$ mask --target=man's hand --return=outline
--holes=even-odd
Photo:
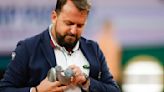
[[[48,81],[48,78],[45,78],[37,87],[38,92],[63,92],[69,87],[61,85],[62,84],[58,81],[52,82]],[[36,92],[35,88],[32,88],[32,92]]]
[[[73,78],[72,76],[71,83],[74,85],[78,85],[76,86],[81,85],[83,84],[83,83],[87,81],[87,80],[83,73],[79,67],[75,65],[70,65],[72,66],[68,66],[73,70],[74,74]]]

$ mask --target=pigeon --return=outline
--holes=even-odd
[[[53,67],[50,69],[47,76],[48,76],[48,80],[52,82],[57,81],[58,81],[63,85],[67,85],[71,83],[71,77],[75,76],[74,75],[74,73],[72,69],[70,68],[65,69],[67,70],[63,70],[61,66],[56,66],[55,68]]]

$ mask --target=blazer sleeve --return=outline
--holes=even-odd
[[[120,92],[120,90],[118,86],[114,80],[113,81],[113,77],[111,73],[110,73],[108,68],[107,65],[105,58],[97,43],[92,45],[94,46],[93,47],[96,52],[94,53],[96,53],[96,57],[97,57],[100,63],[101,72],[101,76],[100,80],[95,80],[97,79],[90,78],[90,89],[89,87],[90,92]]]
[[[16,55],[14,59],[12,59],[12,60],[9,64],[7,69],[4,75],[3,79],[0,80],[0,92],[30,92],[30,87],[27,86],[28,74],[28,70],[27,65],[28,67],[28,62],[29,58],[26,46],[24,42],[22,41],[17,44],[17,47],[14,52],[15,52]]]

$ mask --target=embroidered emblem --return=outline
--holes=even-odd
[[[89,65],[83,65],[84,70],[85,69],[89,69],[90,68]]]
[[[14,60],[16,55],[16,53],[14,52],[11,53],[12,60]]]

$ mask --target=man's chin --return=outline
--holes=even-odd
[[[65,47],[68,48],[74,48],[75,44],[76,46],[77,41],[76,40],[74,41],[65,41]]]
[[[77,37],[71,37],[67,36],[64,41],[65,45],[65,47],[74,48],[74,47],[76,44],[78,40],[78,39],[75,38]]]
[[[71,38],[67,38],[65,39],[65,43],[70,44],[68,45],[75,44],[77,42],[76,38],[72,37]]]
[[[73,49],[75,47],[75,43],[65,43],[64,46],[66,49]]]
[[[73,46],[77,43],[75,42],[66,42],[66,45]]]

